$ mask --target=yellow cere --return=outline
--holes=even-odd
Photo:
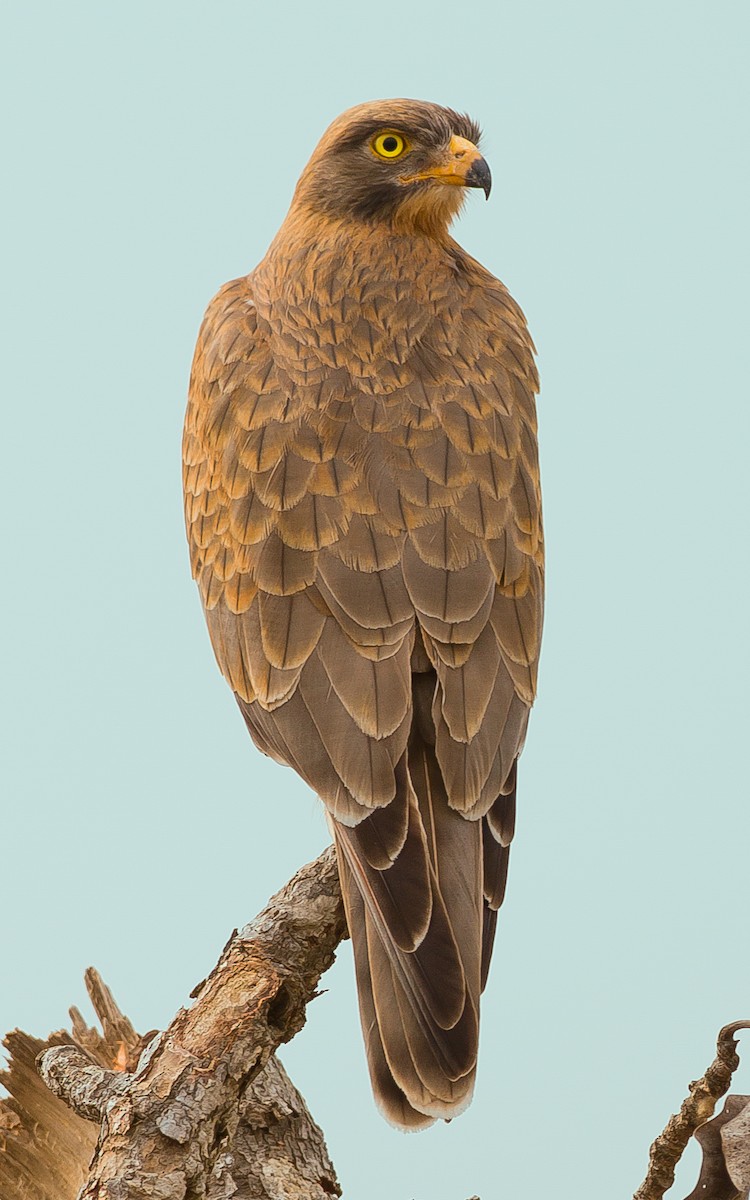
[[[371,143],[374,151],[378,156],[388,159],[393,159],[402,155],[407,148],[405,140],[401,135],[393,132],[384,132],[376,136]]]

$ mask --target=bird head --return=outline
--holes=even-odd
[[[299,180],[294,203],[330,217],[351,218],[367,222],[386,222],[397,229],[441,235],[460,210],[468,188],[481,188],[489,198],[491,183],[490,170],[477,145],[480,135],[479,126],[468,117],[438,105],[414,100],[398,99],[364,103],[346,111],[328,127]]]

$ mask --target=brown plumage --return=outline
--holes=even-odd
[[[363,1029],[375,1098],[388,1120],[408,1129],[457,1115],[470,1100],[476,1068],[480,992],[487,975],[498,908],[503,898],[515,812],[516,766],[535,692],[542,617],[543,557],[534,395],[537,387],[533,348],[522,314],[502,284],[451,240],[447,228],[471,185],[489,190],[489,170],[476,148],[478,128],[467,118],[435,105],[397,99],[362,105],[340,116],[327,131],[300,179],[289,213],[264,259],[250,275],[227,284],[209,305],[196,347],[184,437],[185,508],[193,572],[199,584],[213,647],[257,747],[298,772],[325,802],[335,842],[354,953]]]

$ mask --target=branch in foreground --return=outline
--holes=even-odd
[[[335,949],[346,930],[333,849],[302,869],[271,901],[258,917],[230,940],[213,972],[199,988],[194,1006],[179,1012],[166,1031],[151,1040],[131,1075],[93,1071],[65,1048],[45,1052],[39,1068],[46,1083],[81,1116],[101,1121],[100,1136],[81,1199],[139,1200],[157,1195],[160,1200],[183,1200],[184,1195],[226,1195],[216,1189],[226,1153],[238,1130],[248,1085],[260,1074],[278,1045],[293,1038],[305,1022],[305,1006],[313,996],[320,976],[332,963]],[[320,1183],[323,1194],[339,1191],[334,1179],[326,1177]]]
[[[732,1077],[739,1064],[735,1034],[744,1029],[750,1029],[750,1021],[739,1021],[722,1028],[718,1036],[716,1058],[701,1078],[689,1085],[690,1096],[684,1101],[678,1114],[672,1116],[664,1130],[651,1146],[647,1177],[634,1195],[633,1200],[661,1200],[674,1181],[675,1169],[691,1137],[713,1114],[716,1103],[729,1089]]]
[[[39,1054],[55,1044],[71,1052],[56,1058],[72,1069],[77,1061],[82,1071],[79,1087],[107,1076],[91,1060],[108,1069],[135,1056],[143,1044],[116,1005],[94,969],[86,971],[86,983],[93,1006],[105,1030],[105,1037],[86,1026],[77,1010],[72,1008],[73,1042],[63,1030],[42,1042],[16,1030],[3,1041],[9,1053],[9,1071],[0,1072],[0,1080],[11,1094],[11,1100],[0,1101],[0,1195],[3,1200],[75,1200],[89,1175],[89,1165],[96,1142],[96,1127],[73,1112],[45,1086],[34,1066]],[[226,1138],[212,1178],[211,1200],[226,1200],[226,1196],[276,1200],[281,1196],[326,1200],[339,1191],[322,1134],[278,1060],[273,1055],[262,1072],[246,1086],[239,1106],[240,1118],[233,1139]],[[80,1105],[92,1103],[82,1092]],[[80,1052],[85,1045],[90,1058]],[[124,1032],[128,1040],[117,1039]]]
[[[272,1050],[304,1025],[304,1010],[346,929],[334,856],[332,848],[300,871],[251,924],[232,936],[211,976],[194,990],[195,1006],[179,1013],[165,1033],[139,1037],[93,969],[86,971],[86,985],[104,1034],[87,1027],[77,1009],[71,1009],[73,1036],[61,1030],[42,1043],[16,1030],[3,1042],[10,1052],[10,1069],[0,1075],[12,1098],[0,1104],[0,1192],[5,1200],[151,1200],[183,1200],[188,1195],[214,1200],[236,1198],[319,1200],[341,1194],[322,1134]],[[674,1180],[674,1169],[691,1135],[706,1124],[738,1065],[734,1034],[750,1025],[738,1021],[719,1032],[716,1059],[652,1147],[648,1175],[633,1200],[660,1200]],[[738,1117],[736,1105],[714,1124],[722,1135],[736,1126],[733,1143],[722,1150],[738,1189],[725,1196],[746,1197],[750,1180],[750,1108]],[[101,1124],[93,1162],[87,1166],[96,1139],[92,1122]],[[36,1056],[48,1091],[33,1068]],[[714,1163],[701,1179],[718,1177]]]
[[[296,874],[253,922],[231,938],[212,974],[195,991],[195,1005],[179,1013],[165,1032],[141,1041],[111,1000],[103,1025],[111,1043],[106,1054],[97,1053],[96,1036],[73,1012],[75,1041],[46,1050],[41,1056],[40,1073],[52,1091],[74,1110],[79,1127],[92,1129],[77,1118],[100,1123],[99,1139],[79,1197],[103,1200],[182,1200],[187,1194],[217,1200],[232,1194],[263,1197],[296,1196],[319,1200],[341,1193],[321,1134],[272,1051],[304,1025],[305,1008],[346,929],[332,848]],[[132,1073],[111,1068],[116,1065],[132,1067]],[[46,1092],[50,1105],[59,1103]]]

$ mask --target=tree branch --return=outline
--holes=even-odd
[[[741,1030],[750,1028],[750,1021],[739,1021],[722,1028],[718,1035],[716,1058],[701,1078],[689,1085],[690,1096],[684,1101],[678,1114],[671,1117],[667,1125],[651,1146],[648,1172],[646,1178],[634,1195],[633,1200],[661,1200],[674,1181],[675,1169],[690,1138],[698,1127],[711,1118],[717,1101],[728,1091],[732,1077],[739,1064],[735,1034]]]
[[[64,1034],[39,1054],[38,1067],[47,1087],[76,1113],[77,1128],[92,1129],[78,1118],[99,1123],[99,1136],[89,1168],[81,1171],[79,1200],[184,1200],[187,1196],[218,1200],[234,1195],[273,1200],[280,1196],[322,1200],[341,1193],[321,1132],[272,1051],[304,1025],[306,1004],[314,997],[320,976],[332,963],[335,948],[346,933],[334,852],[332,848],[301,870],[240,933],[234,932],[211,975],[194,990],[195,1004],[177,1014],[166,1031],[139,1038],[94,971],[87,972],[87,985],[104,1030],[104,1037],[86,1027],[78,1011],[72,1010],[75,1044]],[[83,1136],[73,1158],[71,1180],[84,1152],[90,1153],[90,1139]],[[13,1196],[30,1196],[19,1175]],[[59,1103],[46,1091],[50,1106]]]
[[[52,1093],[64,1101],[79,1117],[94,1122],[99,1122],[113,1100],[125,1094],[130,1084],[130,1077],[95,1065],[87,1055],[75,1045],[62,1045],[43,1051],[38,1057],[38,1069],[43,1080]]]
[[[86,985],[103,1032],[87,1027],[78,1009],[71,1009],[72,1036],[61,1030],[42,1043],[16,1030],[4,1042],[10,1053],[10,1069],[0,1075],[12,1098],[0,1103],[0,1192],[5,1200],[210,1200],[322,1200],[342,1195],[321,1133],[273,1051],[304,1025],[305,1009],[346,930],[333,847],[315,861],[302,869],[239,934],[235,930],[211,975],[193,990],[194,1005],[179,1012],[166,1031],[139,1037],[93,968],[86,971]],[[716,1059],[651,1148],[649,1172],[633,1200],[660,1200],[674,1180],[674,1169],[691,1135],[712,1116],[717,1099],[727,1091],[738,1064],[735,1033],[750,1028],[750,1022],[737,1022],[720,1030]],[[736,1132],[741,1154],[735,1154],[743,1179],[750,1170],[746,1125]],[[33,1068],[35,1057],[45,1085]]]
[[[250,925],[231,938],[216,967],[199,989],[194,1006],[180,1011],[165,1032],[156,1036],[144,1051],[135,1071],[120,1086],[110,1077],[82,1073],[81,1064],[50,1050],[42,1057],[41,1073],[81,1116],[95,1110],[103,1124],[82,1200],[138,1200],[145,1196],[168,1200],[182,1200],[186,1194],[207,1195],[225,1144],[236,1134],[246,1087],[265,1066],[277,1045],[292,1038],[304,1024],[306,1003],[313,997],[320,976],[332,963],[335,948],[346,932],[333,849],[329,849],[317,861],[301,869]]]

